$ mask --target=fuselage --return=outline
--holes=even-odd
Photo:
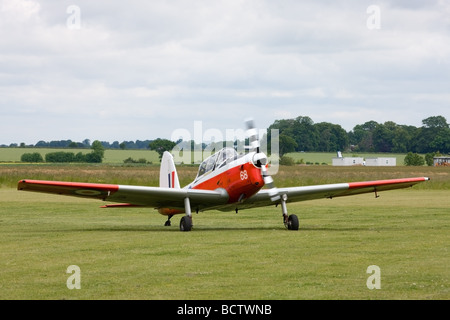
[[[228,193],[229,197],[228,203],[233,203],[244,200],[250,197],[259,191],[264,185],[264,181],[261,174],[261,170],[253,164],[252,159],[255,153],[253,152],[238,158],[208,172],[197,178],[185,188],[212,190],[220,188],[224,189]]]
[[[225,148],[207,158],[200,164],[198,173],[194,181],[187,185],[183,189],[215,190],[220,189],[228,194],[228,204],[244,201],[258,192],[264,185],[264,180],[261,174],[261,168],[254,164],[254,158],[257,152],[251,152],[239,156],[233,148]],[[159,208],[158,212],[164,215],[173,215],[183,213],[185,211],[178,208]]]

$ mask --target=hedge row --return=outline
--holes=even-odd
[[[76,162],[80,163],[84,162],[85,163],[101,163],[103,158],[100,152],[93,151],[93,152],[85,154],[84,155],[81,151],[76,154],[72,152],[57,152],[47,153],[45,156],[45,162],[53,163],[72,163]],[[41,154],[37,152],[33,153],[24,153],[21,157],[21,162],[44,162],[44,160]]]

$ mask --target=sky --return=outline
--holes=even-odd
[[[438,0],[386,1],[212,0],[153,0],[149,1],[63,0],[0,0],[0,144],[20,143],[33,144],[39,141],[63,140],[82,141],[86,139],[106,141],[169,139],[182,129],[194,135],[195,124],[201,122],[201,133],[210,129],[225,134],[226,130],[243,128],[245,118],[252,117],[259,128],[266,128],[276,120],[308,116],[316,123],[327,122],[338,124],[348,131],[358,124],[373,120],[382,123],[388,121],[420,127],[424,118],[441,115],[450,120],[450,1]]]

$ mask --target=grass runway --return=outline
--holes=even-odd
[[[5,185],[0,191],[0,299],[257,299],[450,299],[450,198],[448,189],[415,188],[380,193],[381,197],[377,199],[371,194],[342,198],[318,200],[287,205],[289,212],[297,214],[300,220],[300,229],[297,233],[285,230],[281,218],[281,209],[272,207],[244,210],[237,213],[212,211],[195,214],[193,232],[181,233],[178,227],[180,216],[173,217],[171,227],[164,227],[165,218],[153,210],[138,208],[116,209],[102,209],[98,201],[19,191]],[[81,271],[81,289],[68,290],[66,283],[69,275],[66,270],[69,265],[78,265]],[[378,265],[381,273],[381,289],[368,289],[366,282],[370,275],[366,272],[369,265]],[[347,181],[344,175],[340,181]]]

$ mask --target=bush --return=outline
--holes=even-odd
[[[99,152],[94,151],[94,152],[89,153],[85,155],[85,162],[92,163],[101,163],[102,161],[102,154]]]
[[[429,153],[428,152],[425,156],[425,161],[428,166],[433,166],[434,164],[434,157],[438,157],[442,155],[440,153],[438,150],[437,152]]]
[[[54,152],[50,153],[47,153],[45,157],[45,161],[47,162],[58,163],[62,163],[75,162],[75,154],[71,152]]]
[[[291,166],[295,165],[295,162],[293,158],[286,156],[283,155],[280,159],[279,162],[280,165]]]
[[[81,162],[79,163],[86,162],[86,157],[82,152],[78,152],[75,156],[74,161],[77,162]]]
[[[93,151],[93,152],[85,154],[79,151],[76,155],[71,152],[57,152],[47,153],[45,157],[45,162],[58,163],[65,163],[76,162],[81,163],[85,162],[90,163],[101,163],[103,158],[102,153],[97,151]]]
[[[409,152],[406,156],[404,160],[404,165],[407,166],[423,166],[425,163],[425,161],[423,157],[416,153]]]
[[[37,152],[33,152],[35,153],[24,153],[21,157],[21,161],[24,162],[44,162],[44,160],[41,154]]]

